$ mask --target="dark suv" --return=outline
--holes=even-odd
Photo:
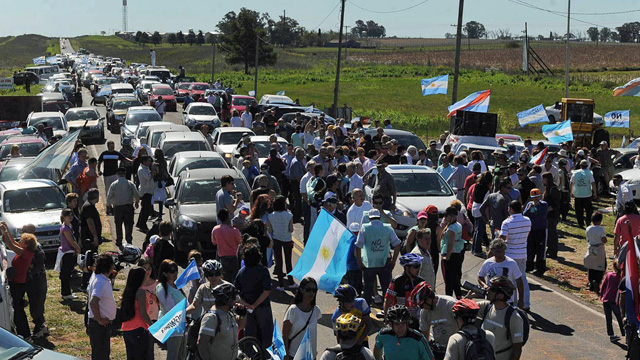
[[[164,205],[169,209],[170,220],[174,228],[173,239],[176,250],[176,258],[181,262],[186,260],[186,254],[193,249],[197,249],[207,258],[214,258],[216,249],[211,241],[211,231],[217,223],[216,194],[221,188],[220,180],[225,175],[231,175],[235,180],[235,190],[243,194],[244,201],[248,202],[250,193],[249,186],[242,173],[234,169],[214,168],[216,169],[205,169],[187,170],[181,173],[175,185],[174,198],[168,198]]]

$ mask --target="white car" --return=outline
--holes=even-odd
[[[550,123],[554,123],[561,119],[561,103],[555,101],[555,104],[550,106],[545,107],[545,111],[549,119]],[[593,112],[593,120],[594,124],[604,124],[603,116]]]
[[[129,107],[126,114],[125,118],[121,126],[120,135],[122,144],[125,138],[133,139],[136,136],[135,131],[139,124],[143,122],[147,122],[156,121],[160,122],[162,119],[155,109],[150,106],[137,106],[133,107]]]
[[[221,126],[221,122],[213,105],[205,102],[194,102],[189,104],[182,114],[182,124],[187,126],[191,129],[198,130],[201,126],[207,124],[210,128],[210,130],[217,128]]]
[[[213,150],[215,151],[223,157],[227,163],[231,164],[232,154],[235,149],[245,133],[255,137],[255,133],[250,129],[242,127],[219,127],[214,130],[212,134],[213,146]]]
[[[258,158],[260,166],[269,156],[271,145],[268,135],[259,135],[255,136],[251,136],[250,140],[255,146],[259,154]],[[241,150],[244,146],[242,143],[238,143],[232,153],[231,162],[231,167],[235,168],[241,171],[243,168],[242,163],[243,165],[244,158],[242,157]],[[287,143],[286,139],[281,137],[277,137],[277,142],[279,145],[281,152],[286,151],[286,147]]]
[[[396,187],[397,194],[396,211],[392,214],[398,225],[394,232],[401,238],[406,236],[409,228],[417,224],[417,214],[428,205],[436,205],[441,216],[451,202],[456,199],[456,194],[443,178],[436,171],[429,167],[414,165],[390,165],[385,169],[393,177]],[[374,167],[363,176],[364,190],[367,200],[371,201],[373,194],[373,190],[376,184],[378,169]]]
[[[624,183],[629,188],[632,193],[634,200],[640,200],[640,169],[632,168],[633,169],[628,169],[620,172],[617,174],[621,175]],[[614,185],[612,179],[609,183],[609,187],[610,191],[614,194],[618,191]]]
[[[58,135],[65,136],[68,132],[68,127],[66,119],[64,115],[60,112],[33,112],[28,115],[27,122],[27,126],[32,126],[36,129],[39,124],[43,124],[46,128],[50,127],[53,131],[53,135]]]
[[[190,132],[190,130],[187,126],[183,125],[178,125],[173,123],[165,122],[152,122],[147,125],[146,132],[139,140],[140,144],[145,144],[154,152],[157,145],[162,135],[162,134],[170,132]]]
[[[168,132],[161,135],[160,139],[157,145],[157,149],[161,149],[164,153],[165,159],[169,160],[177,153],[188,151],[212,151],[206,138],[199,132]]]

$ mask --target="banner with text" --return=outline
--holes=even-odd
[[[613,127],[630,128],[630,110],[619,110],[617,111],[612,111],[605,114],[604,119],[606,127]]]

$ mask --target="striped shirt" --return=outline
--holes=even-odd
[[[527,259],[527,240],[531,227],[531,220],[519,213],[517,213],[510,216],[502,222],[501,235],[506,237],[507,247],[505,255],[515,260],[523,259]]]
[[[292,241],[292,235],[289,229],[289,225],[293,216],[290,211],[278,211],[268,214],[268,219],[272,229],[272,236],[273,238],[283,242],[288,242]]]

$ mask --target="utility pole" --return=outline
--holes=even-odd
[[[337,117],[337,112],[339,93],[340,67],[341,63],[342,42],[344,23],[344,18],[345,4],[346,0],[341,0],[341,14],[340,27],[338,49],[337,66],[335,83],[334,90],[334,99],[332,109],[332,115]]]
[[[258,95],[257,91],[258,85],[258,70],[259,50],[259,43],[260,39],[258,34],[256,31],[256,38],[255,59],[255,64],[254,85],[254,93],[255,91],[254,97],[258,98],[257,97]]]
[[[212,43],[213,47],[212,66],[211,75],[211,83],[214,84],[215,82],[215,68],[216,48],[216,40],[215,35],[212,34],[212,39],[213,39]]]
[[[570,66],[570,42],[569,44],[570,38],[570,16],[571,0],[568,0],[567,22],[566,45],[566,55],[565,78],[565,97],[568,98],[569,96],[569,82],[570,76],[569,72]]]
[[[345,31],[345,38],[348,43],[349,41],[349,28],[351,28],[351,26],[345,26],[346,30]],[[346,62],[347,58],[348,60],[347,53],[348,46],[345,46],[344,57]]]
[[[460,57],[462,30],[463,12],[464,0],[459,0],[459,8],[457,25],[456,44],[455,56],[454,77],[452,96],[452,104],[456,103],[457,101],[458,79],[459,75]]]
[[[528,64],[529,54],[529,42],[528,35],[527,22],[525,22],[525,27],[524,31],[525,37],[523,45],[523,70],[528,76],[529,72]]]

